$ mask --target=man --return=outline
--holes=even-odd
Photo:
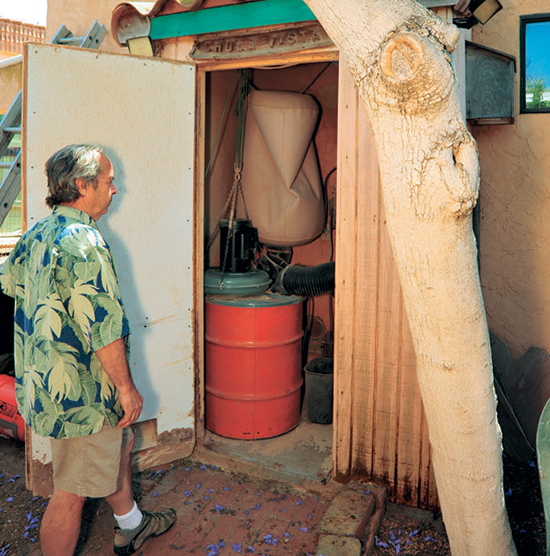
[[[137,421],[142,409],[143,399],[133,382],[126,355],[126,339],[130,331],[121,298],[112,254],[95,223],[107,210],[116,191],[112,163],[98,145],[69,145],[56,153],[47,161],[48,195],[45,201],[54,212],[40,221],[21,238],[0,271],[0,282],[5,293],[15,298],[15,344],[16,394],[20,413],[36,434],[51,438],[54,491],[42,521],[40,539],[44,556],[72,556],[79,536],[85,497],[105,497],[113,510],[118,526],[115,530],[114,549],[118,555],[135,553],[147,538],[161,534],[174,524],[176,517],[174,509],[156,513],[141,512],[133,499],[130,460],[133,438],[129,425]]]

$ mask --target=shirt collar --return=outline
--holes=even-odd
[[[53,213],[55,215],[62,215],[68,218],[70,218],[84,224],[96,227],[95,223],[91,216],[84,212],[79,210],[72,207],[66,206],[58,205],[54,208]]]

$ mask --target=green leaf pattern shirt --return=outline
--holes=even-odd
[[[95,352],[130,333],[128,320],[122,302],[112,253],[91,217],[75,208],[57,206],[51,215],[41,220],[22,237],[0,270],[0,283],[5,293],[15,298],[15,339],[16,395],[21,416],[37,434],[60,439],[78,437],[98,432],[102,429],[105,419],[114,427],[122,416],[116,389],[101,365]]]

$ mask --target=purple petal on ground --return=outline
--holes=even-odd
[[[307,518],[308,516],[308,519],[312,519],[312,514],[310,514],[312,513],[308,514]]]
[[[273,539],[273,546],[276,546],[279,541],[279,537],[277,537]]]
[[[237,544],[236,542],[234,543],[233,544],[233,550],[239,554],[241,554],[242,550],[242,543]]]
[[[14,498],[13,497],[9,497],[5,500],[8,502],[13,502]]]
[[[308,532],[309,531],[307,527],[300,527],[300,531],[304,532]]]
[[[218,504],[215,505],[216,511],[220,511],[223,510],[223,506]]]
[[[34,537],[31,537],[30,539],[33,544],[36,540]]]
[[[534,468],[536,467],[536,463],[534,461],[530,461],[528,462],[530,467]]]
[[[24,538],[28,538],[29,533],[27,532],[26,532],[21,536]]]
[[[201,483],[198,483],[196,486],[196,490],[199,490],[201,486]]]
[[[205,495],[204,500],[208,500],[210,497],[211,496],[206,496]]]
[[[32,512],[30,512],[26,514],[26,517],[29,522],[32,518]]]
[[[188,471],[189,471],[193,468],[190,467],[188,467],[183,470]]]
[[[388,548],[388,544],[384,542],[379,542],[378,541],[377,546],[379,546],[383,548]]]
[[[302,504],[302,500],[298,500],[295,505],[297,506]]]
[[[287,510],[284,509],[280,509],[280,513],[283,513]]]
[[[372,492],[368,490],[364,492],[366,493],[364,494],[368,495]]]
[[[248,511],[250,510],[244,510],[243,513],[248,516],[250,512]]]
[[[153,494],[152,492],[152,496],[153,498],[157,496],[158,494],[158,493],[156,490]]]
[[[220,539],[219,544],[220,542],[220,546],[225,548],[226,544],[225,546],[225,541],[222,539]]]
[[[250,545],[249,547],[248,545],[248,550],[253,553],[256,554],[256,552],[254,548]]]
[[[264,540],[268,540],[272,538],[272,535],[270,534],[265,535],[264,538],[263,536]]]
[[[206,468],[206,466],[205,465],[201,465],[200,468],[201,470],[205,470]]]
[[[522,533],[526,533],[527,531],[523,528],[518,532]]]
[[[34,501],[35,501],[39,499],[40,497],[41,496],[36,496],[31,499]]]
[[[188,490],[187,489],[184,493],[185,496],[188,497],[190,496],[190,491]]]
[[[391,531],[389,531],[389,535],[392,540],[395,540],[396,539],[395,534]]]
[[[215,465],[211,465],[211,469],[214,470],[218,469],[217,468],[217,466]]]
[[[397,545],[395,549],[396,554],[399,554],[400,552],[400,545]]]
[[[417,529],[418,530],[411,531],[409,534],[409,538],[411,538],[417,534],[418,534],[419,530]]]
[[[285,532],[284,535],[285,537],[290,538],[290,534],[287,532]]]
[[[259,510],[261,506],[261,503],[259,503],[252,508],[255,510]]]
[[[165,471],[161,469],[160,469],[156,471],[156,475],[160,475],[165,473]]]
[[[215,491],[215,489],[209,488],[207,490],[206,488],[206,493],[209,494],[210,494]]]
[[[34,517],[31,521],[30,524],[35,524],[39,523],[39,519],[38,517]]]
[[[226,486],[226,487],[223,488],[224,490],[229,491],[231,490],[231,488]]]

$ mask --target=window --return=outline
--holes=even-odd
[[[550,14],[538,14],[520,17],[521,76],[520,85],[520,113],[535,113],[550,112]]]

